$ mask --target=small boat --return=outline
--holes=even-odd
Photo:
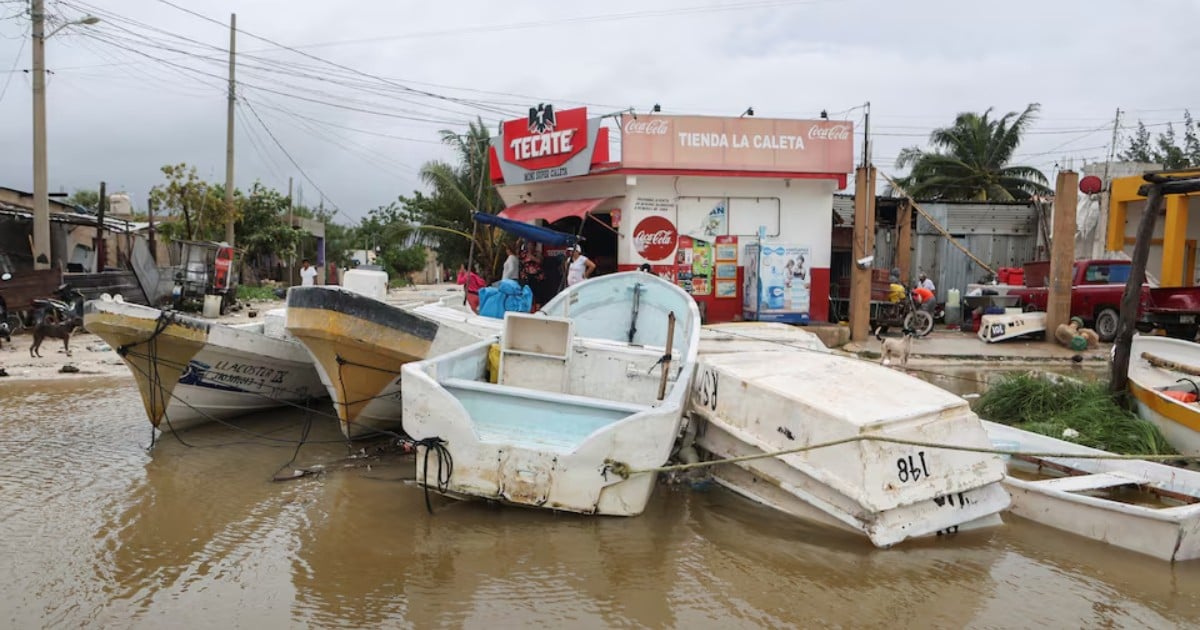
[[[826,353],[831,352],[817,335],[800,327],[777,322],[733,322],[706,325],[701,328],[699,356],[705,356],[710,354],[733,353],[756,351],[812,351]]]
[[[1200,472],[1141,460],[1108,460],[1014,455],[1009,463],[1009,473],[1003,482],[1012,497],[1011,513],[1054,528],[1168,561],[1183,561],[1200,558]],[[1086,455],[1106,455],[1103,451],[1000,424],[984,421],[984,426],[993,444],[1000,449],[1031,453],[1056,453]]]
[[[352,439],[380,431],[398,430],[401,426],[401,365],[438,355],[467,345],[496,332],[494,328],[473,327],[467,322],[440,322],[359,292],[335,286],[305,286],[288,289],[286,329],[306,347],[337,412],[343,433]]]
[[[1044,335],[1046,331],[1046,312],[1021,312],[1017,309],[1010,309],[1017,312],[982,316],[978,336],[983,341],[993,343],[1030,335]]]
[[[926,382],[872,362],[821,352],[751,352],[702,356],[700,360],[690,407],[696,446],[710,461],[766,454],[868,436],[974,447],[991,446],[978,419],[963,399]],[[817,449],[712,466],[709,471],[716,482],[740,494],[791,515],[866,535],[878,547],[887,547],[914,537],[942,534],[1001,524],[999,514],[1010,502],[1000,483],[1005,469],[999,456],[867,440],[859,440]]]
[[[425,441],[417,450],[417,480],[427,489],[460,499],[488,499],[510,504],[589,514],[630,516],[642,513],[655,485],[656,475],[644,474],[622,478],[611,466],[618,461],[635,470],[662,466],[669,458],[680,429],[683,407],[693,376],[698,348],[700,316],[694,299],[677,286],[647,273],[627,272],[596,277],[566,289],[535,314],[506,313],[501,335],[435,358],[403,366],[404,427],[411,437]]]
[[[1192,456],[1200,455],[1200,404],[1196,403],[1200,387],[1200,344],[1167,337],[1137,335],[1132,338],[1128,376],[1130,390],[1135,400],[1139,416],[1157,426],[1169,444],[1182,454]]]
[[[212,420],[224,421],[247,413],[324,398],[326,393],[308,352],[284,330],[282,308],[266,312],[260,322],[224,325],[185,315],[103,297],[86,303],[84,310],[84,327],[108,343],[126,363],[136,379],[149,419],[154,427],[166,431],[180,431]]]

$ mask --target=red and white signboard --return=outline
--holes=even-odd
[[[556,112],[551,105],[544,104],[530,109],[528,118],[504,122],[502,132],[504,160],[527,170],[537,170],[561,166],[571,158],[583,151],[589,145],[587,108],[577,108]]]
[[[762,118],[732,118],[693,116],[639,116],[623,115],[621,123],[621,165],[626,168],[719,170],[841,174],[853,170],[853,124],[847,121],[766,119]]]
[[[672,256],[677,246],[678,236],[675,225],[668,219],[662,216],[649,216],[642,219],[633,230],[633,241],[635,252],[644,259],[648,261],[657,261],[664,260]]]

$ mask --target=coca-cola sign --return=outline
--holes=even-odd
[[[648,261],[657,261],[667,259],[673,254],[677,244],[678,236],[676,228],[670,220],[662,216],[650,216],[641,220],[633,230],[633,242],[636,253],[642,258]]]
[[[808,139],[825,140],[845,140],[851,137],[851,128],[849,124],[839,124],[831,126],[814,126],[809,128],[808,135]]]
[[[637,117],[627,114],[622,119],[621,163],[623,167],[638,169],[695,170],[843,175],[853,169],[853,123],[845,121],[657,115]]]
[[[626,120],[623,129],[625,134],[636,135],[635,134],[664,136],[668,134],[670,125],[668,121],[664,119],[639,119],[631,117]]]

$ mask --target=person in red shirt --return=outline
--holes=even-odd
[[[482,277],[472,271],[467,271],[465,264],[460,266],[456,282],[458,284],[463,285],[466,293],[466,300],[473,312],[478,312],[479,300],[479,290],[487,285]]]

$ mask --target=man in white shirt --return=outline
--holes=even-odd
[[[299,273],[302,281],[302,286],[314,286],[317,275],[317,271],[315,267],[310,266],[308,258],[302,261],[302,267]]]

